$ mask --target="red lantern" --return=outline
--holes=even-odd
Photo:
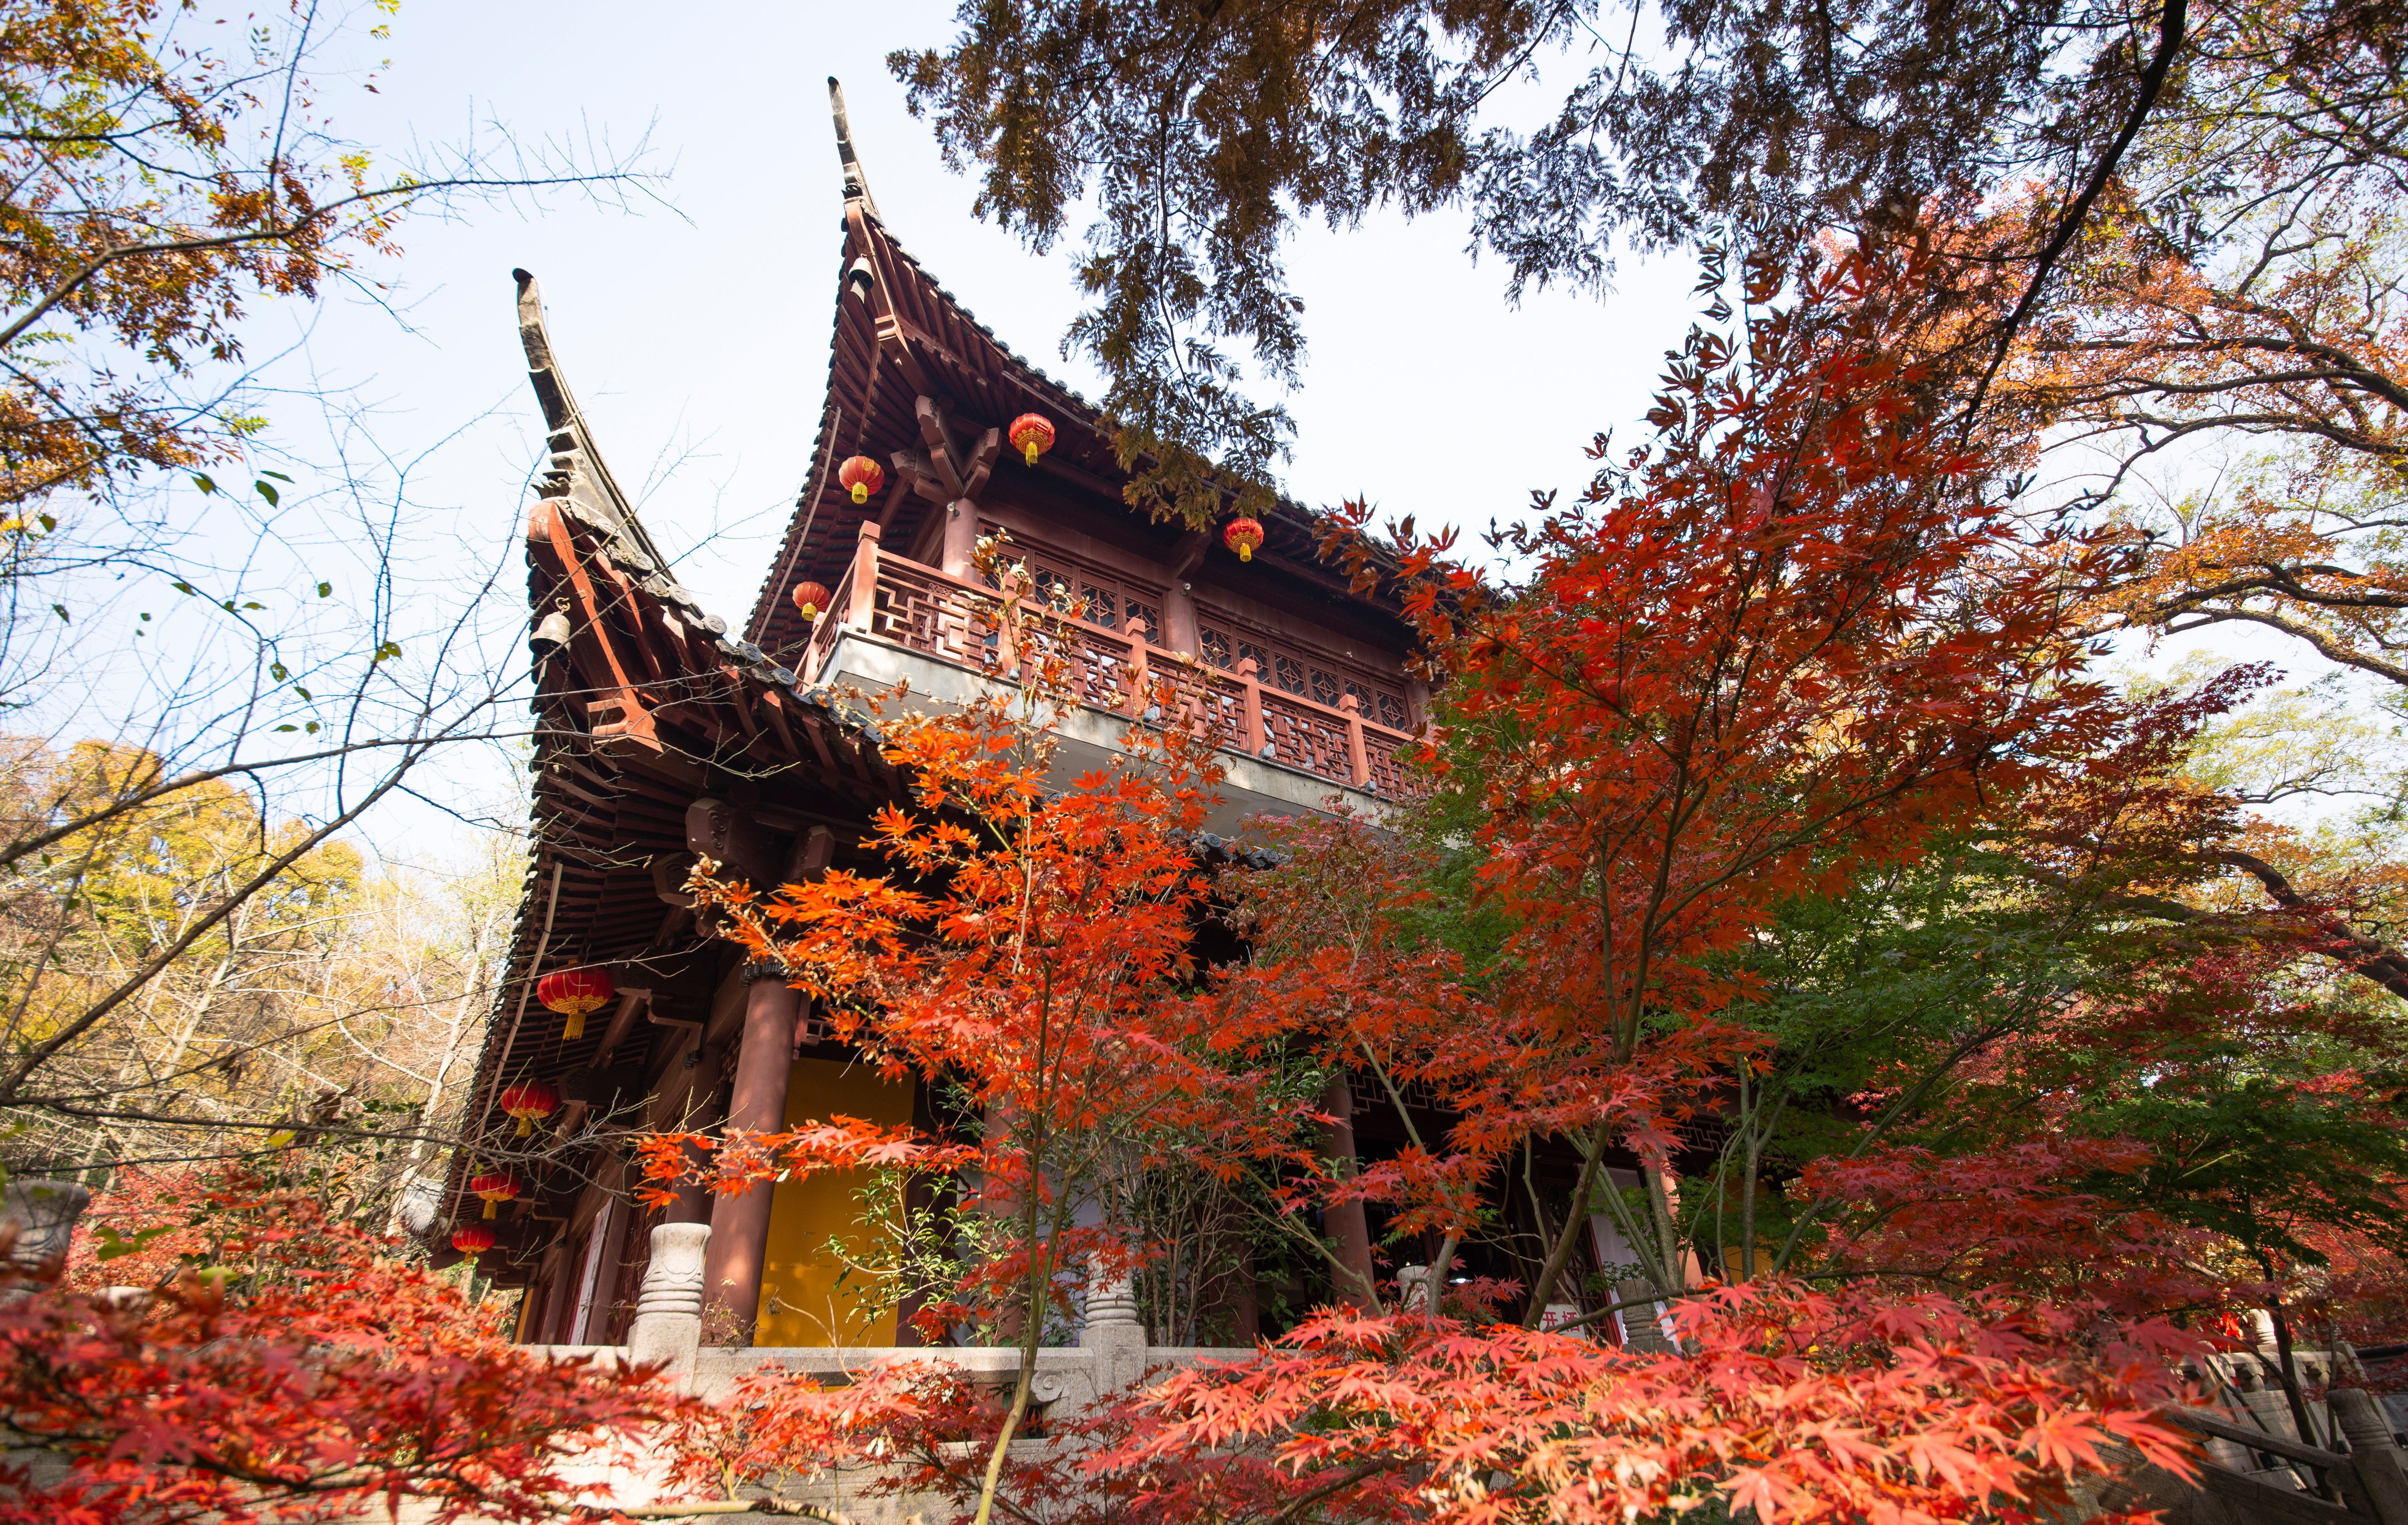
[[[535,1120],[548,1115],[559,1106],[560,1099],[555,1088],[539,1079],[520,1083],[504,1088],[500,1094],[500,1108],[507,1115],[519,1119],[518,1137],[526,1137],[532,1133]]]
[[[616,990],[609,971],[590,968],[559,971],[545,976],[538,982],[537,996],[546,1009],[568,1015],[563,1033],[564,1040],[577,1040],[583,1035],[585,1015],[610,1001]]]
[[[870,496],[883,488],[883,470],[877,461],[867,456],[856,455],[848,458],[840,465],[838,476],[838,483],[849,491],[854,504],[865,504]]]
[[[1015,419],[1010,428],[1008,438],[1014,448],[1023,452],[1027,466],[1034,467],[1039,456],[1053,446],[1056,433],[1050,421],[1037,413],[1026,413]]]
[[[452,1248],[464,1253],[472,1262],[476,1257],[493,1246],[496,1240],[495,1231],[479,1223],[470,1223],[456,1227],[451,1238]]]
[[[482,1217],[491,1219],[496,1216],[496,1207],[500,1202],[516,1200],[520,1193],[519,1184],[506,1173],[496,1172],[480,1174],[470,1179],[469,1191],[485,1202]]]
[[[1237,553],[1242,562],[1250,562],[1254,550],[1264,543],[1265,537],[1262,525],[1254,518],[1242,516],[1229,523],[1225,528],[1223,537],[1225,545]]]
[[[815,623],[822,611],[827,609],[831,597],[829,590],[824,585],[813,582],[806,582],[794,587],[792,597],[798,611],[805,621]]]

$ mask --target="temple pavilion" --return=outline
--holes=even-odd
[[[1414,786],[1402,760],[1429,699],[1407,668],[1412,636],[1396,602],[1316,560],[1314,516],[1283,501],[1240,555],[1223,534],[1156,523],[1126,505],[1110,428],[1094,407],[1008,348],[901,246],[873,200],[834,95],[846,192],[834,264],[829,359],[807,481],[748,614],[733,626],[679,584],[578,407],[531,274],[516,271],[518,321],[551,453],[525,524],[535,714],[531,854],[522,907],[435,1234],[470,1224],[493,1235],[480,1263],[500,1287],[526,1289],[520,1339],[549,1345],[624,1344],[655,1225],[709,1222],[706,1292],[729,1322],[717,1338],[776,1346],[893,1345],[914,1338],[894,1316],[834,1321],[829,1240],[855,1228],[854,1183],[826,1173],[715,1201],[696,1187],[666,1211],[632,1201],[630,1136],[652,1129],[771,1129],[832,1113],[936,1128],[928,1099],[858,1064],[781,980],[698,925],[683,885],[700,854],[760,886],[885,863],[863,845],[871,813],[908,796],[869,720],[840,697],[900,683],[939,701],[1003,681],[973,554],[980,537],[1003,530],[1039,584],[1085,611],[1058,618],[1055,638],[1074,653],[1083,705],[1058,727],[1071,765],[1102,761],[1136,725],[1201,726],[1225,748],[1228,777],[1204,855],[1250,815],[1348,809],[1372,815]],[[1371,1255],[1359,1209],[1327,1226],[1354,1259]],[[1364,1107],[1359,1147],[1383,1152],[1404,1134]],[[1139,699],[1147,674],[1176,685],[1177,715]],[[1259,1331],[1249,1290],[1233,1290],[1232,1337]],[[1031,452],[1015,424],[1033,416],[1051,442]],[[1341,1124],[1332,1146],[1358,1147]]]

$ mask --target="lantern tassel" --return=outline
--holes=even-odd
[[[868,495],[867,484],[855,482],[850,490],[852,500],[857,505],[866,504]]]
[[[1024,447],[1026,464],[1033,468],[1038,462],[1040,453],[1040,448],[1033,439]]]
[[[1252,546],[1251,542],[1241,541],[1239,548],[1241,563],[1250,563],[1251,559]]]
[[[585,1014],[581,1011],[569,1013],[564,1029],[564,1040],[577,1040],[583,1036]]]
[[[533,1131],[533,1118],[532,1115],[522,1114],[519,1118],[519,1125],[516,1136],[523,1138],[531,1135]]]
[[[486,1198],[482,1216],[488,1219],[496,1218],[496,1210],[497,1204],[495,1199]]]

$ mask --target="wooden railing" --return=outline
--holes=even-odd
[[[1060,656],[1071,689],[1087,706],[1155,725],[1185,725],[1217,745],[1396,798],[1421,792],[1402,761],[1411,737],[1364,719],[1352,694],[1334,709],[1264,684],[1250,659],[1226,673],[1146,641],[1141,621],[1120,632],[1054,611],[1042,612],[1015,650],[1001,619],[1002,594],[905,558],[882,554],[875,524],[864,523],[853,566],[814,631],[804,658],[805,682],[819,682],[843,631],[857,630],[980,672],[1016,681],[1022,660],[1032,655]]]

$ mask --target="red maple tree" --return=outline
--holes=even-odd
[[[1677,1072],[1695,1061],[1676,1045],[1716,1056],[1726,1076],[1752,1063],[1748,1036],[1713,1019],[1752,986],[1721,955],[1757,934],[1785,898],[1839,887],[1869,866],[1909,857],[2049,759],[2092,746],[2114,711],[2112,695],[2082,673],[2086,649],[2068,635],[2061,587],[2094,553],[2078,535],[2028,524],[1981,455],[1928,413],[1936,395],[1901,330],[1933,276],[1929,252],[1909,243],[1749,263],[1739,283],[1748,309],[1742,343],[1695,329],[1655,401],[1653,439],[1598,472],[1582,497],[1509,537],[1523,574],[1510,588],[1453,559],[1453,534],[1414,540],[1409,520],[1383,555],[1365,533],[1370,511],[1357,504],[1327,536],[1361,583],[1397,578],[1429,646],[1447,669],[1452,713],[1429,766],[1469,800],[1482,904],[1509,929],[1498,962],[1517,977],[1499,1003],[1534,1035],[1526,1053],[1554,1072]],[[1685,1284],[1667,1187],[1664,1137],[1606,1111],[1546,1120],[1579,1149],[1584,1201],[1612,1146],[1633,1147],[1645,1162],[1646,1213],[1604,1197],[1659,1288]],[[1525,1323],[1534,1328],[1586,1225],[1570,1214],[1529,1291]],[[1756,1237],[1743,1204],[1742,1254]]]
[[[511,1344],[498,1305],[480,1307],[371,1234],[326,1219],[314,1201],[237,1176],[206,1183],[213,1209],[211,1264],[185,1267],[161,1285],[91,1291],[0,1265],[0,1424],[20,1460],[0,1470],[0,1521],[7,1525],[167,1525],[334,1520],[412,1500],[437,1519],[549,1520],[608,1490],[577,1467],[673,1419],[689,1404],[645,1371],[538,1355]]]
[[[1011,1440],[1025,1419],[1043,1327],[1095,1276],[1126,1274],[1148,1249],[1090,1214],[1110,1179],[1166,1169],[1233,1172],[1253,1161],[1307,1163],[1297,1135],[1310,1107],[1277,1091],[1268,1051],[1217,1022],[1196,946],[1212,889],[1196,849],[1220,773],[1209,741],[1179,727],[1138,731],[1117,765],[1069,775],[1051,718],[1081,692],[1070,647],[1001,546],[987,547],[989,568],[1008,591],[992,613],[1020,685],[953,708],[921,712],[898,696],[879,701],[886,755],[912,779],[913,809],[887,808],[875,820],[875,842],[895,866],[886,875],[842,871],[762,894],[698,867],[692,886],[726,929],[829,1011],[836,1031],[888,1073],[947,1088],[968,1116],[954,1137],[932,1139],[838,1115],[772,1134],[656,1135],[643,1145],[651,1190],[663,1196],[704,1157],[715,1189],[742,1192],[774,1174],[870,1164],[947,1174],[961,1213],[987,1226],[988,1253],[969,1259],[953,1294],[916,1314],[932,1335],[965,1320],[984,1325],[1021,1346],[1020,1376],[988,1443],[976,1516],[991,1512]]]

